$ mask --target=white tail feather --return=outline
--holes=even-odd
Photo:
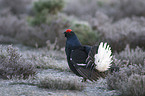
[[[94,57],[95,59],[96,69],[101,72],[107,71],[108,69],[109,68],[110,68],[112,60],[112,58],[111,53],[112,55],[111,49],[109,45],[107,45],[107,43],[102,44],[104,43],[102,42],[101,42],[98,49],[98,53],[97,54],[96,53]]]

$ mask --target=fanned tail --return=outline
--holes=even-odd
[[[104,78],[105,77],[107,73],[106,71],[110,68],[110,69],[112,68],[111,63],[112,62],[111,49],[107,43],[104,43],[104,45],[102,41],[99,46],[96,46],[96,45],[92,47],[90,51],[86,60],[86,69],[87,69],[91,70],[87,72],[91,72],[87,74],[91,74],[87,77],[90,78],[96,81],[98,79],[96,78],[102,77]],[[112,71],[114,69],[113,67]]]
[[[95,60],[94,61],[94,62],[96,66],[95,68],[99,71],[102,72],[106,71],[110,68],[112,60],[112,55],[111,57],[112,51],[111,53],[111,48],[108,44],[107,46],[107,43],[102,44],[104,43],[102,42],[101,42],[98,49],[98,53],[94,55]]]
[[[89,53],[88,58],[86,60],[87,63],[86,68],[90,68],[93,69],[93,68],[98,70],[100,72],[104,72],[108,70],[111,66],[112,58],[111,53],[112,55],[111,49],[107,43],[104,43],[104,45],[102,41],[99,46],[100,47],[96,46],[93,46],[90,52]]]

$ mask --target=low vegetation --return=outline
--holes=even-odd
[[[65,42],[65,38],[63,33],[66,29],[71,28],[77,35],[82,44],[87,45],[93,45],[102,41],[107,43],[111,46],[113,53],[113,64],[120,67],[120,69],[118,72],[114,72],[106,77],[108,88],[110,90],[116,90],[120,92],[124,96],[145,96],[145,90],[144,86],[145,82],[145,21],[145,15],[144,11],[145,7],[145,0],[82,0],[17,0],[13,0],[13,3],[9,0],[0,0],[0,42],[2,46],[0,46],[0,78],[7,79],[12,79],[14,78],[27,80],[30,77],[37,81],[36,85],[41,88],[55,89],[64,90],[84,90],[84,84],[80,82],[79,78],[75,79],[73,75],[67,77],[67,76],[63,74],[71,74],[69,69],[66,61],[66,57],[64,51]],[[43,76],[38,79],[37,75],[44,71],[49,71],[51,73],[50,70],[56,72],[58,71],[63,73],[59,76],[54,77],[55,74],[51,74]],[[31,50],[23,50],[23,48],[18,49],[11,45],[7,46],[2,45],[5,44],[22,44],[22,46],[29,46]]]
[[[7,47],[4,47],[0,46],[0,77],[4,78],[5,79],[19,78],[22,79],[20,78],[25,79],[31,77],[29,76],[34,76],[36,74],[36,70],[32,63],[25,60],[20,54],[17,49],[13,48],[11,45]]]
[[[45,77],[41,78],[39,83],[38,86],[42,88],[54,89],[65,90],[83,90],[84,88],[84,84],[78,81],[80,80],[76,78],[78,77],[68,76],[64,76],[58,77],[53,75],[49,75],[47,76],[43,76]]]

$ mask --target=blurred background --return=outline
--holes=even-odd
[[[12,0],[14,1],[8,0],[0,0],[0,44],[21,44],[27,46],[38,47],[51,46],[51,44],[54,44],[54,49],[62,49],[65,45],[65,39],[63,33],[66,29],[70,28],[76,33],[82,44],[93,45],[102,41],[108,42],[111,46],[114,51],[120,52],[125,48],[127,44],[132,48],[136,48],[136,46],[145,49],[145,10],[144,12],[145,6],[145,1],[141,0],[135,1],[137,0]]]

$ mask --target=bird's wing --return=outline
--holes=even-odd
[[[70,60],[73,65],[78,72],[81,76],[92,81],[94,81],[98,80],[99,77],[104,77],[104,74],[100,74],[100,72],[98,70],[94,69],[86,68],[86,64],[87,66],[86,61],[86,60],[88,56],[87,52],[85,50],[81,48],[73,50],[72,49],[70,56]],[[93,49],[94,50],[91,49],[92,52],[90,52],[90,55],[93,56],[93,53],[91,53],[95,50]],[[93,60],[92,57],[91,59]]]
[[[85,51],[84,48],[76,48],[78,49],[71,50],[70,57],[70,61],[75,62],[75,64],[76,64],[81,67],[84,66],[86,66],[86,63],[85,62],[88,55]]]
[[[98,46],[93,46],[91,49],[85,62],[86,62],[86,68],[90,68],[95,67],[94,60],[95,60],[94,56],[97,52],[98,48]]]
[[[83,46],[86,53],[89,54],[90,50],[91,50],[91,46],[83,45],[85,46]]]
[[[78,65],[78,63],[77,63],[72,60],[71,61],[77,71],[82,77],[90,80],[91,81],[97,81],[99,77],[103,77],[104,79],[105,75],[105,74],[101,72],[99,72],[99,71],[95,69],[91,70],[90,69],[83,66]]]

